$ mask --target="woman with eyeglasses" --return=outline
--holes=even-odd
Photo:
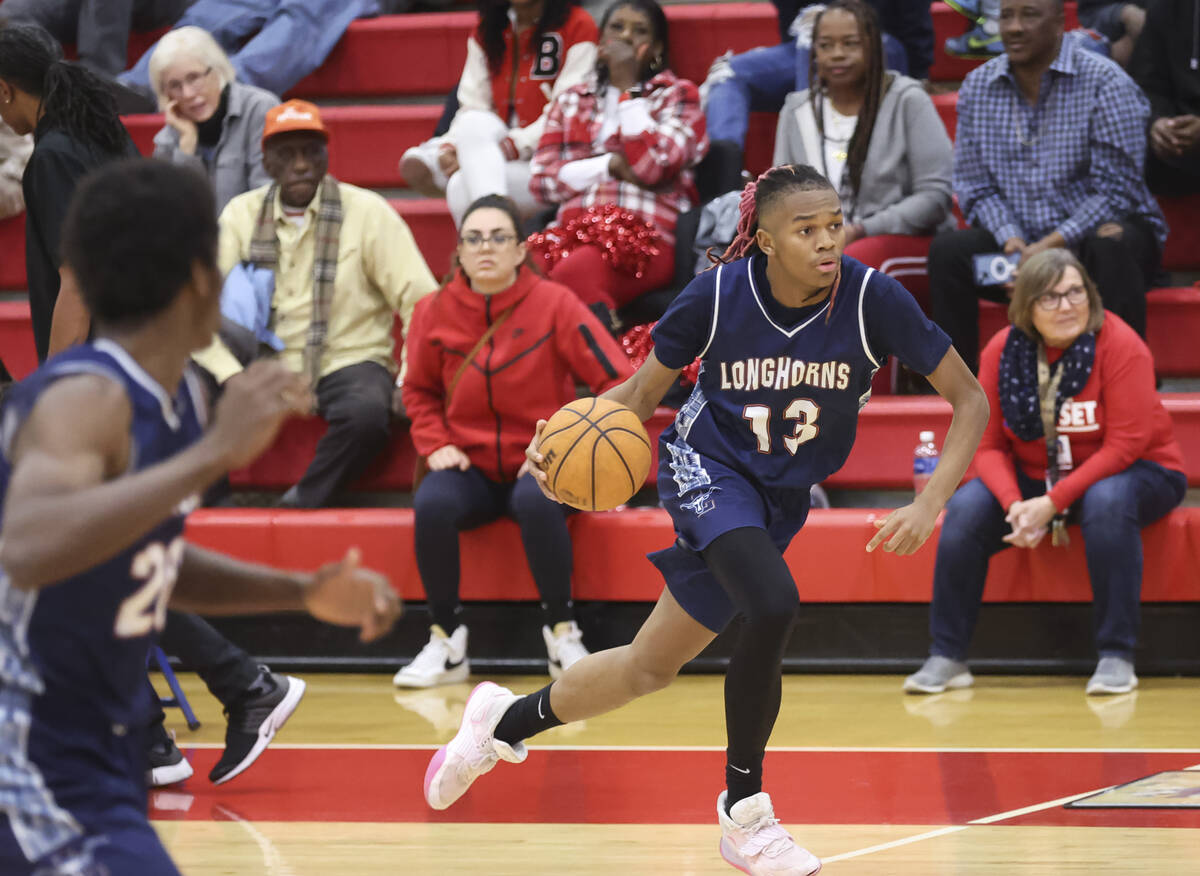
[[[528,264],[516,205],[507,198],[491,194],[472,203],[464,214],[456,256],[457,265],[443,289],[417,303],[407,339],[408,368],[402,398],[412,422],[411,437],[418,452],[427,458],[428,471],[417,487],[414,500],[416,558],[432,616],[431,636],[421,652],[394,676],[396,686],[418,688],[463,681],[469,673],[466,626],[460,618],[458,533],[506,516],[516,520],[544,612],[543,634],[552,678],[587,653],[573,617],[571,598],[572,547],[566,524],[567,508],[545,497],[529,473],[524,450],[534,424],[577,397],[576,384],[586,384],[594,394],[608,389],[633,374],[625,354],[571,291],[538,275]]]
[[[90,322],[84,305],[70,282],[61,296],[59,237],[70,200],[80,180],[94,169],[117,158],[137,155],[137,150],[119,118],[113,97],[101,80],[81,66],[64,61],[61,47],[47,31],[35,24],[0,22],[0,119],[18,135],[33,134],[34,147],[21,178],[26,210],[26,270],[35,347],[39,361],[44,361],[50,353],[87,339]]]
[[[280,102],[270,91],[237,81],[232,63],[211,35],[201,28],[189,26],[169,31],[158,43],[149,62],[150,81],[167,124],[155,136],[154,156],[201,171],[211,180],[216,196],[218,212],[236,196],[272,182],[263,165],[261,141],[267,111]]]
[[[1183,459],[1170,419],[1156,391],[1153,358],[1144,341],[1119,317],[1104,310],[1095,285],[1077,258],[1065,248],[1039,253],[1021,267],[1009,308],[1010,327],[996,335],[982,352],[979,379],[990,399],[992,415],[974,461],[978,477],[960,488],[947,505],[936,561],[931,610],[932,653],[921,669],[904,682],[906,692],[936,693],[974,683],[965,660],[981,602],[990,556],[1007,547],[1034,548],[1050,533],[1053,545],[1067,544],[1065,522],[1079,523],[1094,597],[1095,638],[1100,660],[1086,687],[1087,694],[1121,694],[1135,689],[1134,653],[1139,622],[1142,569],[1141,528],[1165,516],[1183,500],[1187,487]]]

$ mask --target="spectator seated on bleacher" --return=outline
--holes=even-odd
[[[948,503],[936,557],[931,610],[932,656],[903,685],[909,692],[932,693],[973,683],[965,660],[981,602],[990,556],[1008,546],[1035,548],[1050,529],[1054,546],[1066,543],[1066,519],[1080,523],[1093,594],[1098,667],[1086,687],[1087,694],[1119,694],[1135,688],[1134,657],[1139,622],[1143,559],[1140,529],[1166,515],[1183,501],[1187,487],[1183,457],[1168,414],[1155,390],[1154,363],[1146,343],[1118,316],[1104,310],[1097,289],[1081,263],[1068,251],[1055,248],[1032,257],[1020,271],[1009,310],[1011,326],[991,340],[984,351],[979,378],[990,399],[991,416],[974,461],[978,477],[959,489]]]
[[[1146,8],[1148,0],[1078,0],[1078,17],[1081,26],[1096,32],[1108,41],[1110,57],[1124,68],[1128,67],[1146,19]]]
[[[1132,76],[1149,98],[1151,109],[1150,144],[1146,172],[1151,191],[1162,194],[1182,194],[1200,191],[1200,0],[1158,0],[1147,10],[1145,27],[1137,44],[1130,70]]]
[[[945,232],[934,239],[928,261],[933,320],[949,333],[964,360],[974,369],[978,358],[978,297],[1004,302],[1006,285],[976,285],[973,256],[1000,252],[1019,254],[1022,261],[1047,248],[1066,247],[1076,252],[1098,284],[1103,303],[1145,337],[1146,294],[1158,268],[1167,230],[1161,211],[1148,190],[1143,176],[1149,104],[1137,86],[1115,63],[1083,48],[1077,38],[1064,36],[1062,0],[1003,0],[1000,31],[1007,52],[969,73],[959,93],[953,188],[970,229]]]
[[[24,200],[22,188],[22,178],[30,155],[33,149],[33,139],[31,134],[18,135],[6,124],[0,121],[0,219],[6,219],[20,214],[24,209]]]
[[[585,79],[595,66],[597,29],[590,15],[573,0],[521,0],[511,3],[480,0],[480,25],[467,42],[467,59],[457,90],[458,107],[447,133],[407,150],[401,160],[401,172],[408,184],[427,197],[445,196],[457,227],[470,203],[490,193],[511,197],[526,218],[540,209],[530,190],[530,161],[542,134],[551,100]],[[519,48],[514,59],[513,44]]]
[[[930,98],[917,80],[886,70],[879,26],[874,12],[863,0],[834,0],[817,18],[814,25],[811,87],[789,95],[779,116],[773,164],[809,164],[821,170],[838,188],[843,206],[847,254],[879,269],[890,256],[925,256],[930,234],[953,227],[951,183],[954,150]]]
[[[238,81],[259,87],[277,95],[284,95],[304,77],[319,67],[337,44],[352,21],[393,11],[401,0],[190,0],[190,6],[176,22],[176,27],[195,26],[207,31],[230,56]],[[148,96],[152,93],[149,65],[156,46],[152,46],[132,68],[116,77],[125,86]]]
[[[249,286],[251,295],[265,295],[257,312],[269,314],[262,324],[241,324],[249,340],[227,330],[194,359],[219,385],[242,369],[257,352],[257,341],[273,342],[288,367],[308,377],[316,399],[316,411],[329,425],[304,476],[280,501],[284,506],[313,508],[326,505],[339,489],[359,476],[389,442],[394,363],[392,328],[396,312],[408,328],[414,304],[437,285],[404,222],[381,195],[338,181],[328,174],[328,135],[315,105],[293,99],[268,111],[262,142],[264,164],[274,183],[233,198],[220,215],[219,266],[227,278],[222,311],[234,290]]]
[[[429,642],[393,679],[399,687],[427,687],[466,680],[468,627],[460,622],[458,533],[506,516],[516,519],[544,613],[543,636],[553,677],[586,654],[571,606],[572,546],[565,519],[570,508],[545,497],[529,472],[524,453],[538,423],[576,397],[575,384],[584,383],[597,395],[631,376],[634,369],[600,323],[567,288],[541,277],[528,265],[517,208],[511,200],[491,194],[471,204],[464,217],[456,257],[459,266],[443,289],[416,304],[407,343],[409,367],[403,390],[414,446],[426,458],[428,470],[414,496],[415,556],[433,620]]]
[[[675,276],[674,232],[678,216],[697,201],[692,169],[704,156],[708,145],[697,88],[692,82],[677,77],[668,69],[668,21],[656,0],[617,0],[606,11],[601,23],[597,67],[588,80],[555,98],[531,166],[533,192],[542,203],[558,205],[557,226],[534,238],[534,250],[543,258],[549,278],[570,288],[614,328],[613,311],[645,293],[669,285]]]
[[[260,88],[238,82],[231,62],[208,32],[195,27],[182,27],[171,31],[159,41],[150,62],[151,83],[167,123],[154,138],[154,157],[195,168],[212,180],[218,213],[235,196],[269,183],[271,179],[263,166],[261,142],[267,111],[280,102],[276,96]]]
[[[809,86],[812,0],[772,0],[778,11],[781,42],[775,46],[764,46],[733,56],[727,54],[715,60],[703,87],[709,135],[715,151],[722,155],[720,191],[742,187],[728,181],[730,174],[740,177],[750,112],[779,112],[788,93],[805,91]],[[926,79],[933,60],[933,28],[929,2],[925,0],[867,0],[877,13],[884,29],[883,42],[888,68],[921,80]]]

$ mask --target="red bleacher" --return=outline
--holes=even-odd
[[[294,569],[312,569],[340,557],[351,545],[361,548],[364,563],[385,572],[405,600],[425,599],[415,564],[411,509],[363,509],[302,512],[222,509],[196,511],[188,519],[186,536],[196,544],[224,551],[242,559]],[[785,555],[804,602],[922,602],[929,601],[937,535],[912,557],[897,557],[880,550],[869,554],[863,549],[876,530],[871,521],[884,512],[855,509],[815,510]],[[662,578],[644,554],[672,545],[673,531],[669,516],[661,508],[575,515],[570,521],[574,554],[573,595],[578,600],[653,601],[662,590]],[[1003,551],[992,562],[985,595],[986,601],[1086,602],[1091,600],[1082,541],[1076,530],[1069,547]],[[461,535],[462,593],[463,600],[513,601],[537,599],[515,522],[503,520]],[[1146,602],[1200,601],[1200,577],[1178,572],[1200,567],[1200,508],[1180,509],[1144,531],[1145,561],[1142,597]]]

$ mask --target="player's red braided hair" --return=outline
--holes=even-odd
[[[760,251],[756,242],[759,215],[775,200],[792,191],[805,191],[823,189],[837,192],[835,188],[819,171],[808,165],[780,165],[770,169],[745,186],[739,201],[739,217],[734,238],[723,254],[717,257],[710,248],[707,254],[713,266],[725,264]],[[840,278],[840,272],[834,282],[830,302],[834,298]],[[827,319],[832,312],[831,306]]]

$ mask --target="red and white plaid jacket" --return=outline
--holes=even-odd
[[[604,94],[595,75],[559,95],[552,103],[540,142],[531,163],[531,192],[542,202],[559,205],[558,222],[565,222],[592,205],[613,204],[637,214],[656,225],[667,242],[673,243],[677,215],[691,208],[697,199],[691,169],[706,155],[708,144],[704,115],[696,85],[665,70],[646,83],[642,99],[654,124],[634,136],[623,136],[619,126],[602,142]],[[612,178],[577,191],[560,178],[561,168],[570,162],[618,152],[624,155],[636,176],[651,188],[645,188]]]

